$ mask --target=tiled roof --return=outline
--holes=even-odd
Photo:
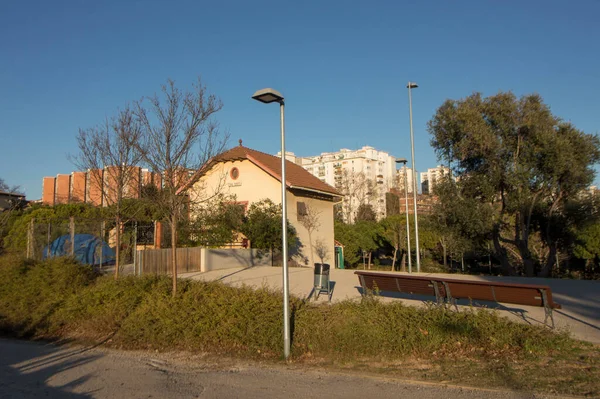
[[[248,148],[240,145],[216,156],[212,162],[223,162],[241,160],[248,160],[281,182],[281,158]],[[336,196],[342,195],[333,187],[328,184],[323,182],[300,166],[290,161],[286,160],[286,186],[289,188],[295,188],[320,191],[326,193]]]

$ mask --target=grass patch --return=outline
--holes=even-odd
[[[599,358],[597,347],[573,340],[566,333],[509,321],[491,310],[477,309],[457,312],[433,305],[425,308],[408,307],[398,302],[383,304],[375,296],[363,300],[317,305],[291,297],[293,337],[292,361],[300,365],[316,365],[360,372],[383,373],[391,376],[450,382],[460,384],[598,396]],[[116,281],[111,277],[103,277],[69,259],[56,259],[40,262],[5,257],[0,259],[0,332],[14,336],[41,339],[73,338],[86,342],[100,342],[110,337],[109,345],[127,349],[186,350],[248,358],[281,360],[282,332],[281,293],[268,289],[237,288],[214,282],[180,281],[177,298],[171,298],[169,277],[126,277]]]

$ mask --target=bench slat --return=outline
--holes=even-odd
[[[402,292],[416,294],[435,296],[435,290],[432,284],[437,284],[441,296],[459,299],[468,299],[536,306],[561,309],[561,306],[553,301],[551,287],[540,285],[464,280],[431,276],[410,276],[406,275],[363,271],[356,271],[355,274],[364,279],[368,289],[372,289],[376,285],[380,291]],[[547,294],[548,303],[544,304],[542,297],[542,290]]]

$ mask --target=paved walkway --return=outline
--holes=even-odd
[[[557,328],[567,328],[575,338],[600,344],[600,281],[570,280],[514,277],[503,277],[460,275],[437,275],[453,278],[549,285],[553,292],[553,299],[563,307],[554,311],[554,317]],[[207,281],[219,280],[225,283],[239,286],[244,285],[259,287],[264,285],[277,289],[282,288],[282,269],[278,267],[253,267],[218,270],[202,273],[191,273],[180,275],[184,277]],[[332,269],[330,277],[333,289],[332,302],[349,299],[354,300],[360,298],[360,284],[353,270]],[[544,325],[544,308],[506,304],[481,303],[483,305],[497,309],[502,314],[512,319],[534,325]],[[289,268],[290,293],[301,298],[306,298],[311,294],[313,285],[313,268]],[[423,305],[426,299],[399,295],[383,297],[384,301],[400,300],[409,305]],[[321,295],[318,302],[327,302],[326,295]],[[427,276],[427,273],[412,273],[416,275]],[[458,304],[469,305],[463,301]]]

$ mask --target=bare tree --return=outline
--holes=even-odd
[[[315,243],[315,251],[319,257],[321,261],[321,263],[325,263],[325,258],[328,256],[330,251],[323,238],[318,238]]]
[[[141,184],[140,180],[139,165],[142,159],[135,143],[140,140],[141,130],[133,112],[130,107],[118,111],[116,116],[106,120],[104,124],[88,129],[80,129],[77,138],[79,153],[75,156],[70,157],[75,166],[81,170],[88,170],[88,177],[91,190],[98,190],[101,194],[101,203],[111,209],[115,222],[116,260],[114,278],[118,278],[121,259],[121,233],[123,213],[123,200],[129,196],[135,195],[135,191],[139,190]]]
[[[26,203],[24,194],[21,191],[19,186],[12,186],[12,187],[5,183],[4,179],[0,178],[0,189],[7,197],[4,206],[0,206],[0,253],[2,252],[3,244],[3,239],[10,219],[14,212],[19,210],[25,207]]]
[[[0,191],[11,193],[20,194],[22,194],[19,186],[10,186],[5,182],[3,178],[0,178]]]
[[[320,220],[321,211],[307,203],[305,203],[305,210],[303,214],[299,215],[299,223],[307,230],[309,238],[310,256],[310,261],[312,265],[314,262],[313,252],[312,235],[321,225]]]
[[[202,198],[198,195],[192,196],[190,190],[194,189],[194,180],[190,177],[217,154],[224,150],[228,135],[219,133],[218,125],[212,118],[222,107],[221,101],[213,95],[207,93],[206,88],[199,79],[190,91],[182,91],[175,87],[174,81],[169,80],[162,87],[161,94],[145,98],[136,103],[135,114],[141,126],[142,138],[137,147],[146,163],[152,170],[163,174],[163,189],[156,202],[167,212],[171,233],[172,255],[171,259],[173,284],[172,293],[175,297],[177,290],[177,226],[182,217],[182,212],[189,207],[192,198]]]
[[[370,203],[376,196],[376,190],[375,183],[362,172],[355,173],[354,171],[343,170],[340,184],[338,188],[343,195],[343,217],[346,223],[352,223],[354,220],[356,211],[360,205]]]

